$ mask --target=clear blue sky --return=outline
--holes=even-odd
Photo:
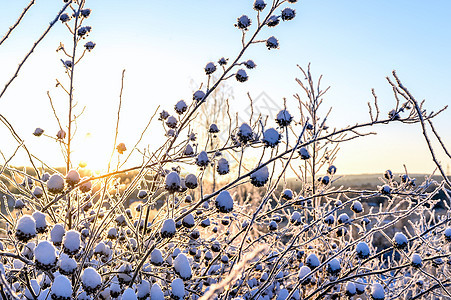
[[[254,96],[264,92],[277,102],[286,96],[289,108],[294,111],[298,105],[291,95],[302,92],[293,79],[300,76],[295,64],[305,66],[311,61],[313,73],[324,75],[324,84],[332,86],[325,105],[334,107],[329,126],[338,127],[367,120],[367,101],[371,100],[371,88],[375,88],[380,100],[381,112],[387,113],[393,106],[393,97],[385,78],[394,68],[417,99],[427,99],[426,106],[432,111],[451,103],[448,90],[451,80],[451,1],[392,0],[364,1],[309,0],[290,5],[296,9],[297,16],[293,21],[285,22],[273,29],[262,32],[261,39],[273,35],[280,39],[280,49],[269,51],[262,45],[255,45],[245,56],[257,62],[258,68],[249,72],[250,80],[243,85],[231,81],[235,94],[234,110],[242,110],[247,100],[246,92]],[[94,10],[86,23],[94,27],[89,39],[97,43],[96,48],[80,66],[77,80],[77,95],[81,105],[89,105],[79,125],[79,137],[88,132],[93,132],[93,147],[111,149],[121,69],[127,69],[124,97],[123,126],[120,139],[132,145],[158,104],[170,110],[178,99],[190,99],[192,79],[199,83],[205,79],[203,68],[208,61],[214,61],[223,56],[232,58],[239,51],[240,33],[233,25],[237,17],[246,13],[253,19],[252,1],[243,0],[155,1],[99,1],[87,0],[87,6]],[[55,78],[64,79],[64,72],[55,50],[61,41],[69,45],[69,37],[60,22],[40,46],[5,96],[0,101],[0,112],[9,118],[32,149],[41,153],[49,148],[49,144],[30,135],[37,126],[44,128],[51,134],[58,129],[50,111],[46,91],[50,90],[55,99],[59,111],[64,113],[66,97],[55,88]],[[397,125],[374,128],[378,135],[343,145],[337,165],[343,173],[375,173],[390,168],[400,173],[405,163],[411,172],[431,172],[433,168],[418,125]],[[62,5],[62,1],[38,0],[16,32],[0,48],[0,86],[12,75],[19,61]],[[0,34],[4,34],[28,1],[0,1]],[[451,112],[447,111],[435,121],[447,144],[451,147]],[[7,136],[2,127],[0,135]],[[154,143],[151,136],[147,143]]]

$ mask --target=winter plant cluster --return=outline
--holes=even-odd
[[[92,29],[88,22],[93,14],[83,0],[65,0],[61,10],[19,65],[16,72],[1,92],[0,99],[40,42],[54,26],[65,26],[72,37],[70,48],[60,44],[58,50],[67,79],[58,81],[58,87],[65,91],[69,105],[68,118],[64,119],[54,110],[60,128],[48,136],[41,127],[34,131],[35,138],[51,138],[59,143],[66,162],[65,170],[51,166],[29,151],[12,124],[1,114],[0,119],[18,142],[16,151],[0,165],[2,204],[0,236],[0,295],[2,299],[81,299],[161,300],[166,299],[374,299],[415,299],[450,298],[451,231],[448,195],[450,183],[435,155],[430,139],[435,138],[449,157],[448,151],[430,121],[439,113],[427,113],[423,103],[415,99],[394,72],[388,81],[394,93],[393,110],[380,112],[376,95],[369,104],[369,121],[338,129],[333,127],[328,112],[320,114],[326,89],[321,88],[321,77],[314,79],[309,68],[300,68],[299,92],[292,100],[299,104],[297,112],[282,108],[275,119],[255,115],[246,123],[233,122],[229,114],[229,125],[207,124],[202,128],[191,126],[198,111],[226,81],[246,82],[258,64],[246,56],[247,48],[263,46],[274,52],[279,46],[279,41],[274,35],[262,37],[262,32],[274,31],[295,17],[296,0],[257,0],[249,5],[248,14],[237,16],[235,28],[242,32],[242,46],[238,56],[205,63],[205,82],[190,96],[158,111],[158,127],[165,131],[165,139],[161,146],[149,153],[139,152],[144,162],[140,165],[125,170],[122,165],[140,145],[140,139],[134,147],[115,140],[113,150],[122,161],[103,175],[82,177],[84,165],[75,166],[71,159],[74,125],[78,121],[74,98],[74,74],[84,55],[95,50],[96,44],[88,39]],[[374,126],[388,126],[394,122],[419,124],[441,177],[411,178],[408,173],[394,174],[389,170],[380,176],[380,188],[372,190],[355,190],[338,185],[340,168],[334,164],[340,144],[373,133],[364,130]],[[26,151],[31,169],[16,168],[9,163],[18,151]],[[0,41],[1,47],[35,2],[31,1],[17,21]],[[131,181],[122,189],[120,180],[124,174],[131,174]],[[228,131],[228,140],[222,141],[216,137],[219,131]],[[217,178],[226,178],[212,186],[210,176],[213,172]],[[140,199],[139,204],[132,208],[127,206],[131,198]],[[288,173],[300,183],[294,187],[289,185]],[[199,140],[196,130],[206,133],[208,141]],[[370,199],[378,199],[378,205],[367,205]],[[439,211],[433,208],[439,204],[445,207]],[[116,135],[120,129],[118,116]]]

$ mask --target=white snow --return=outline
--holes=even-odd
[[[301,147],[299,150],[299,152],[301,159],[305,160],[310,158],[311,157],[309,152],[306,147]]]
[[[69,254],[76,253],[79,249],[81,244],[80,233],[74,230],[70,230],[66,232],[66,233],[63,240],[63,244],[65,251],[65,252],[69,252]]]
[[[102,281],[100,274],[93,268],[91,267],[87,267],[89,268],[84,269],[82,274],[81,277],[82,283],[85,288],[95,289],[99,287],[101,285]]]
[[[312,269],[313,269],[319,266],[320,264],[320,262],[316,254],[312,253],[307,257],[306,261],[306,265]]]
[[[370,249],[367,243],[362,241],[356,245],[356,252],[358,257],[363,259],[369,257],[370,253]]]
[[[77,267],[77,263],[74,259],[63,253],[60,257],[58,262],[58,266],[61,271],[66,274],[72,274],[75,270]]]
[[[403,247],[407,246],[408,240],[406,236],[402,233],[401,232],[397,232],[394,237],[394,242],[396,247],[401,248],[405,248]]]
[[[304,284],[304,285],[309,283],[311,279],[312,276],[310,274],[307,278],[307,276],[311,271],[311,269],[307,266],[303,266],[299,269],[298,278],[300,281],[304,279],[306,280],[301,283]]]
[[[215,204],[217,208],[220,212],[227,213],[232,211],[233,209],[233,199],[229,192],[226,190],[222,191],[221,191],[215,200]]]
[[[147,197],[148,194],[146,190],[139,190],[137,196],[139,199],[143,199]]]
[[[277,300],[285,300],[287,299],[289,294],[288,290],[284,288],[284,289],[279,290],[278,295],[276,299]]]
[[[334,258],[328,262],[327,267],[329,273],[333,274],[337,274],[341,269],[340,262],[337,258]]]
[[[338,223],[341,224],[347,224],[349,221],[349,216],[345,213],[343,213],[339,215],[337,219]]]
[[[168,191],[173,192],[178,191],[179,187],[180,189],[181,182],[180,177],[178,173],[174,171],[173,171],[166,175],[165,183],[165,187]]]
[[[242,15],[242,16],[238,18],[238,26],[240,29],[244,29],[250,26],[251,25],[251,21],[247,15]]]
[[[161,233],[163,237],[172,237],[176,232],[176,228],[175,221],[172,219],[166,219],[163,224],[162,226]]]
[[[278,125],[282,127],[287,126],[290,124],[293,118],[290,113],[286,110],[285,109],[280,111],[279,112],[276,117],[276,121],[278,124]]]
[[[300,224],[301,220],[301,215],[298,211],[294,211],[292,214],[290,219],[291,223],[296,224],[296,225]]]
[[[28,215],[24,215],[18,220],[16,230],[16,235],[18,234],[23,235],[25,236],[27,240],[35,236],[36,236],[36,224],[34,218]]]
[[[183,279],[182,281],[180,278],[177,278],[173,280],[171,284],[171,295],[174,299],[179,300],[184,298],[185,294]]]
[[[209,62],[205,67],[205,72],[208,76],[209,75],[216,71],[216,67],[213,62]]]
[[[224,175],[229,173],[229,165],[228,161],[224,158],[222,158],[218,160],[217,165],[217,170],[220,175]]]
[[[254,186],[259,187],[263,186],[268,180],[269,178],[269,172],[267,166],[265,165],[251,174],[250,176],[251,180],[251,182]]]
[[[443,233],[445,238],[447,241],[451,241],[451,228],[447,228],[443,231],[445,232]]]
[[[178,254],[173,263],[174,269],[177,274],[184,280],[187,280],[191,278],[192,274],[191,267],[187,257],[184,253],[179,253],[181,254]]]
[[[31,281],[30,279],[30,284],[32,288],[35,295],[39,295],[40,290],[40,286],[37,280],[36,279],[32,279]],[[26,299],[33,299],[33,297],[29,289],[27,288],[25,291],[25,295]]]
[[[50,174],[46,172],[46,173],[43,174],[41,178],[43,180],[41,181],[47,182],[50,178]]]
[[[187,105],[184,100],[182,100],[178,101],[175,105],[175,108],[176,112],[180,114],[186,111],[187,109]]]
[[[51,290],[52,294],[58,297],[70,298],[72,294],[72,286],[70,281],[66,276],[62,275],[58,275],[54,280]]]
[[[81,181],[85,183],[82,183],[79,187],[80,191],[84,193],[86,193],[90,191],[92,187],[92,182],[90,181],[85,181],[89,179],[89,177],[84,177]]]
[[[356,213],[361,213],[363,211],[363,207],[361,202],[359,201],[354,201],[351,207],[352,210]]]
[[[62,242],[65,232],[64,225],[62,224],[55,224],[52,229],[50,233],[50,240],[55,244],[59,244]]]
[[[33,133],[33,135],[37,136],[41,136],[44,132],[44,130],[38,127],[38,129],[37,127]]]
[[[411,257],[411,261],[413,266],[417,267],[421,267],[422,263],[422,259],[420,255],[417,253],[413,253]]]
[[[44,241],[39,242],[35,249],[35,260],[41,264],[47,266],[49,266],[55,264],[57,259],[55,247],[48,241],[44,240]]]
[[[375,300],[383,300],[385,297],[385,292],[383,286],[379,283],[373,283],[371,286],[371,297]]]
[[[268,128],[270,129],[265,130],[263,134],[263,138],[262,140],[265,144],[266,146],[273,147],[277,145],[280,142],[281,136],[278,131],[273,128]]]
[[[187,215],[183,218],[182,223],[185,227],[190,228],[191,228],[195,225],[195,221],[193,216],[191,213]]]
[[[32,216],[35,220],[36,228],[38,232],[44,232],[47,226],[46,217],[47,216],[43,213],[39,211],[35,211],[32,215]]]
[[[191,145],[189,144],[188,143],[184,151],[184,155],[186,156],[190,156],[194,154],[194,151]]]
[[[247,81],[248,77],[248,76],[245,70],[243,69],[239,69],[236,74],[236,78],[239,82],[243,82]]]
[[[190,189],[195,189],[198,185],[198,183],[196,175],[192,174],[188,174],[185,178],[185,185]]]
[[[193,100],[197,101],[201,101],[204,100],[204,99],[206,95],[203,91],[199,90],[197,91],[193,94]]]
[[[122,296],[122,300],[137,300],[137,297],[133,289],[129,288],[127,288],[124,292]]]
[[[350,281],[348,281],[346,285],[346,293],[348,296],[352,296],[356,294],[356,287],[354,283]]]
[[[289,200],[293,199],[293,193],[291,189],[285,189],[282,194],[282,198]]]
[[[237,134],[240,139],[241,142],[245,143],[253,139],[253,133],[252,129],[247,123],[243,123],[239,128],[238,132]]]
[[[201,151],[197,157],[196,160],[196,164],[201,167],[204,167],[208,165],[209,160],[208,155],[206,151]]]
[[[152,286],[150,293],[150,296],[151,300],[164,300],[164,294],[159,284],[158,283],[154,283]]]
[[[166,125],[170,128],[174,128],[176,127],[178,122],[177,120],[178,119],[173,116],[169,116],[167,120],[166,121]]]
[[[61,175],[57,174],[53,174],[49,179],[46,184],[47,184],[47,188],[49,192],[56,194],[61,193],[64,189],[64,183],[65,185],[64,179]]]
[[[141,283],[137,285],[137,297],[140,298],[145,298],[145,297],[150,295],[151,288],[150,283],[150,282],[144,279],[143,279]]]
[[[365,280],[361,278],[357,278],[355,282],[355,284],[356,290],[358,294],[362,294],[365,290],[366,286],[366,282]]]
[[[107,235],[108,238],[111,239],[116,239],[118,237],[118,233],[116,228],[114,227],[113,227],[109,229]]]
[[[94,254],[98,254],[101,255],[106,253],[106,246],[104,242],[102,241],[100,242],[95,246],[94,250]]]
[[[158,249],[154,249],[151,254],[151,263],[158,266],[163,264],[164,260],[161,251]]]
[[[77,170],[73,169],[70,169],[66,176],[66,182],[70,185],[74,185],[80,182],[80,176]]]
[[[37,198],[41,198],[43,195],[43,190],[40,186],[36,186],[33,191],[33,195]]]

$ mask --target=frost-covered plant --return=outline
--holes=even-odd
[[[450,183],[435,155],[426,128],[430,127],[443,150],[448,153],[431,120],[439,113],[427,113],[422,102],[417,101],[394,73],[388,81],[394,93],[394,108],[382,116],[373,90],[374,103],[369,104],[370,121],[338,129],[329,113],[320,114],[326,92],[311,74],[310,66],[300,69],[302,80],[297,79],[303,94],[294,94],[300,111],[291,111],[285,106],[273,120],[260,115],[234,124],[228,110],[233,103],[224,100],[229,121],[219,120],[216,111],[203,127],[194,122],[203,107],[208,115],[209,102],[228,80],[235,78],[238,84],[252,79],[258,65],[247,56],[247,49],[262,44],[269,49],[278,49],[280,40],[273,36],[262,36],[266,27],[279,27],[296,17],[295,0],[256,0],[246,13],[237,17],[235,26],[242,34],[242,47],[236,57],[208,61],[203,68],[206,77],[194,93],[163,108],[158,115],[166,138],[160,147],[141,151],[141,137],[133,147],[117,141],[119,118],[112,152],[118,154],[116,168],[112,167],[113,154],[106,173],[97,176],[82,174],[84,165],[74,166],[71,157],[75,123],[74,73],[85,54],[95,50],[96,43],[85,39],[94,31],[86,22],[96,14],[85,6],[85,0],[65,1],[61,10],[19,66],[16,73],[0,93],[0,99],[36,46],[56,24],[65,24],[73,41],[69,48],[59,45],[62,67],[70,81],[57,83],[67,95],[69,107],[67,123],[57,117],[59,127],[51,138],[38,126],[33,133],[36,138],[50,138],[60,144],[66,164],[64,171],[48,165],[32,154],[3,115],[0,119],[28,155],[32,168],[14,168],[7,159],[0,167],[1,190],[5,213],[1,213],[0,250],[0,294],[3,299],[185,299],[316,299],[360,296],[375,299],[432,297],[436,292],[450,297],[448,271],[451,238],[449,198]],[[421,123],[424,135],[442,179],[430,176],[417,183],[407,172],[398,178],[389,170],[380,176],[381,186],[374,190],[346,188],[338,185],[340,168],[335,163],[340,143],[373,134],[364,130],[369,127],[394,123]],[[35,2],[31,1],[16,23],[0,41],[0,47]],[[143,163],[130,168],[123,167],[132,155],[138,156]],[[292,187],[286,179],[291,169],[299,184]],[[227,133],[226,141],[215,138],[218,132]],[[213,174],[213,188],[206,175],[208,171]],[[432,208],[439,203],[446,208],[439,211]],[[135,197],[141,202],[137,205],[129,205]],[[377,198],[379,206],[367,204]]]

